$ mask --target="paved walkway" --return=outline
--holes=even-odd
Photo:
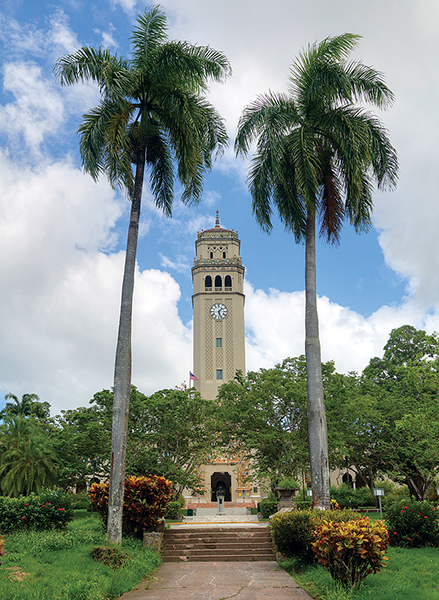
[[[177,563],[163,563],[149,581],[144,581],[134,590],[123,595],[121,600],[226,600],[230,599],[237,600],[312,600],[310,596],[296,584],[295,580],[274,561],[253,561],[251,562],[199,562]]]

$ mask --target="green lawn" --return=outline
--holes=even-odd
[[[4,545],[7,555],[2,557],[2,564],[0,568],[0,600],[105,600],[119,597],[123,593],[128,591],[159,566],[161,560],[158,554],[144,549],[141,540],[124,540],[123,548],[130,557],[129,563],[116,571],[91,559],[90,552],[93,547],[106,544],[99,519],[82,518],[71,523],[65,531],[25,532],[3,535]]]
[[[323,567],[317,566],[308,567],[298,572],[294,561],[285,561],[282,565],[313,598],[325,600],[373,600],[439,600],[439,548],[404,549],[400,548],[389,548],[387,553],[389,565],[378,574],[368,576],[355,594],[349,594],[337,587],[327,571]]]

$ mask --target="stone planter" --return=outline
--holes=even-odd
[[[284,508],[296,508],[296,503],[292,501],[294,496],[299,488],[294,488],[276,487],[275,490],[280,494],[281,498],[278,504],[278,511]]]

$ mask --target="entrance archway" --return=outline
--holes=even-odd
[[[216,489],[221,485],[225,490],[225,494],[224,501],[227,502],[231,501],[231,475],[227,472],[214,472],[211,477],[211,488],[212,492],[211,497],[211,502],[217,502]]]

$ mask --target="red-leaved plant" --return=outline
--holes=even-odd
[[[172,483],[163,477],[153,475],[148,477],[128,477],[125,483],[123,514],[123,529],[125,534],[142,537],[144,531],[154,530],[163,516],[166,512],[167,506],[172,497]],[[107,526],[108,512],[108,504],[109,482],[99,484],[95,483],[90,486],[89,493],[93,508],[99,512],[102,517],[104,525]]]

